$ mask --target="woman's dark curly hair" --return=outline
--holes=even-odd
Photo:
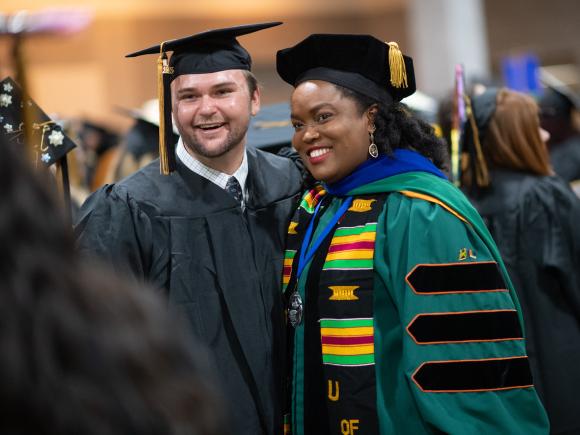
[[[398,102],[386,104],[339,85],[334,85],[344,97],[352,99],[357,105],[361,115],[373,105],[379,106],[374,118],[376,130],[374,134],[374,138],[380,152],[389,155],[396,149],[408,149],[416,151],[428,158],[440,169],[447,173],[449,166],[449,158],[446,144],[435,136],[433,126],[411,115],[402,103]]]
[[[0,434],[83,434],[87,435],[146,434],[152,435],[181,434],[213,435],[221,433],[223,420],[219,410],[223,408],[204,367],[209,363],[193,345],[184,325],[168,313],[164,303],[152,292],[116,278],[110,271],[82,261],[75,252],[71,230],[52,190],[47,187],[51,182],[49,175],[33,171],[22,157],[23,150],[14,149],[0,139],[0,243],[3,253],[0,265]]]

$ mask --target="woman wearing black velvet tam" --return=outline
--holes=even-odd
[[[288,429],[295,434],[548,433],[547,418],[533,386],[523,338],[520,307],[496,246],[477,213],[441,171],[446,161],[445,149],[428,126],[409,116],[400,100],[416,91],[411,57],[403,56],[396,43],[386,44],[368,35],[312,35],[295,46],[278,52],[277,67],[281,77],[295,87],[292,98],[293,143],[311,173],[320,183],[304,195],[289,227],[284,276],[291,355]]]

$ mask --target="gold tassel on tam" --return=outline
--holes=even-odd
[[[408,88],[406,69],[403,55],[399,48],[398,44],[395,42],[388,42],[389,50],[388,54],[389,58],[390,82],[393,87],[398,88]]]
[[[166,102],[165,89],[165,74],[172,74],[172,69],[168,65],[168,59],[166,53],[163,51],[165,42],[160,45],[160,55],[157,61],[157,80],[158,88],[159,110],[159,148],[160,170],[163,175],[168,175],[171,171],[167,146],[172,146],[166,143],[165,106]]]

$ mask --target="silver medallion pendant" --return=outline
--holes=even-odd
[[[290,323],[294,328],[302,322],[303,310],[303,303],[300,294],[295,290],[291,295],[289,299],[288,315],[288,319]]]

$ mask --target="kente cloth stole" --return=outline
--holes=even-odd
[[[376,407],[376,390],[374,348],[373,303],[373,262],[378,217],[382,211],[387,194],[355,196],[350,207],[339,221],[331,235],[331,242],[322,245],[328,248],[321,263],[322,268],[318,282],[317,306],[322,368],[325,404],[310,403],[305,397],[305,406],[326,406],[326,412],[320,414],[328,416],[328,428],[331,434],[354,433],[358,435],[379,433]],[[287,298],[296,286],[297,255],[305,232],[316,206],[326,193],[320,187],[306,194],[290,225],[284,267],[284,286]]]

